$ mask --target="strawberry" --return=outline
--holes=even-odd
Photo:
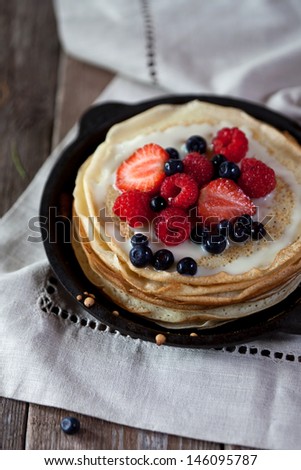
[[[248,150],[248,142],[247,138],[244,133],[239,128],[233,127],[235,128],[224,128],[220,130],[212,141],[214,153],[223,155],[230,161],[237,163],[241,161],[245,156]]]
[[[247,195],[252,198],[258,198],[267,196],[270,192],[274,190],[276,186],[276,179],[274,170],[261,161],[260,161],[255,158],[245,158],[241,164],[241,175],[238,180],[238,184]]]
[[[214,180],[201,189],[198,204],[198,215],[203,218],[203,223],[217,223],[224,219],[229,220],[245,214],[254,215],[256,211],[256,207],[250,199],[234,181],[228,179],[220,178],[215,180]]]
[[[122,191],[137,190],[144,192],[150,192],[153,194],[158,191],[165,177],[164,168],[164,163],[168,161],[169,157],[168,153],[160,146],[153,143],[149,143],[138,149],[126,160],[121,164],[117,170],[116,179],[116,187]]]
[[[127,191],[119,195],[116,199],[114,204],[113,209],[114,214],[118,216],[122,221],[126,221],[131,227],[140,227],[143,225],[147,225],[153,218],[155,214],[150,207],[150,197],[149,193],[146,193],[135,190],[131,191]]]

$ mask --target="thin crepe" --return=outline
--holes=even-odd
[[[259,311],[284,299],[299,284],[301,269],[301,225],[299,220],[294,220],[300,197],[298,190],[301,185],[301,149],[290,137],[236,109],[195,101],[183,105],[164,105],[158,106],[112,127],[105,140],[79,170],[74,191],[74,224],[76,236],[72,246],[87,277],[117,304],[130,311],[146,317],[169,327],[211,327]],[[263,240],[257,243],[248,242],[245,246],[235,246],[218,256],[200,257],[197,261],[200,267],[206,267],[206,275],[182,276],[175,271],[169,272],[157,271],[151,267],[142,269],[136,268],[130,263],[128,254],[114,238],[106,233],[105,219],[100,216],[113,183],[113,175],[120,162],[116,156],[124,142],[135,141],[137,136],[146,136],[178,126],[188,126],[205,123],[214,126],[225,122],[233,126],[247,128],[254,140],[262,144],[273,159],[294,174],[295,186],[290,186],[279,177],[274,197],[275,223],[269,229],[275,242]],[[274,243],[283,236],[288,225],[294,228],[292,240],[278,251],[270,262],[236,274],[227,271],[227,266],[242,256],[246,256],[255,251],[263,254],[267,243]],[[101,193],[102,197],[96,197],[98,187]]]

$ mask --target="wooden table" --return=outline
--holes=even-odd
[[[59,45],[54,14],[51,0],[0,0],[0,143],[0,216],[4,214],[21,194],[51,151],[85,110],[111,80],[113,76],[111,72],[102,70],[75,60],[65,55]],[[81,433],[69,437],[60,431],[60,419],[69,414],[67,410],[57,409],[9,399],[0,398],[1,407],[0,426],[0,449],[238,449],[242,447],[200,441],[132,428],[85,416],[77,415],[81,423]]]

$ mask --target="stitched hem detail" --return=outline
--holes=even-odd
[[[158,80],[156,63],[155,46],[155,32],[152,14],[150,5],[148,0],[140,0],[143,18],[144,28],[146,56],[146,63],[151,80],[154,85],[158,85]]]
[[[249,355],[255,357],[264,357],[276,361],[296,362],[301,363],[301,355],[278,351],[272,351],[266,348],[261,349],[257,347],[249,345],[240,345],[236,346],[229,346],[221,348],[213,348],[217,351],[221,351],[225,353],[236,353],[240,355]]]
[[[57,293],[57,289],[58,281],[54,276],[50,276],[46,281],[45,285],[43,289],[38,298],[38,305],[41,310],[46,313],[54,315],[66,321],[70,321],[71,323],[79,325],[81,327],[85,327],[89,328],[93,330],[104,331],[111,333],[120,333],[95,319],[91,319],[87,317],[81,317],[61,307],[58,303],[53,297]]]
[[[54,315],[65,321],[76,324],[80,327],[89,328],[95,331],[104,331],[113,334],[123,336],[119,331],[109,327],[97,320],[86,317],[81,317],[61,307],[53,297],[58,293],[58,280],[51,274],[46,280],[45,284],[38,298],[38,306],[43,312]],[[228,346],[220,348],[212,348],[211,351],[215,351],[218,353],[231,353],[235,355],[241,355],[270,360],[277,362],[293,362],[301,364],[301,355],[288,352],[283,352],[279,350],[272,351],[271,349],[258,347],[253,345],[246,345],[242,345],[232,346]]]

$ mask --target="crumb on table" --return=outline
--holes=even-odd
[[[95,304],[95,300],[94,298],[87,296],[89,297],[86,297],[84,301],[84,305],[89,308],[90,307],[91,307]]]
[[[165,343],[166,341],[166,336],[162,334],[157,334],[155,338],[156,344],[160,346],[161,345]]]

